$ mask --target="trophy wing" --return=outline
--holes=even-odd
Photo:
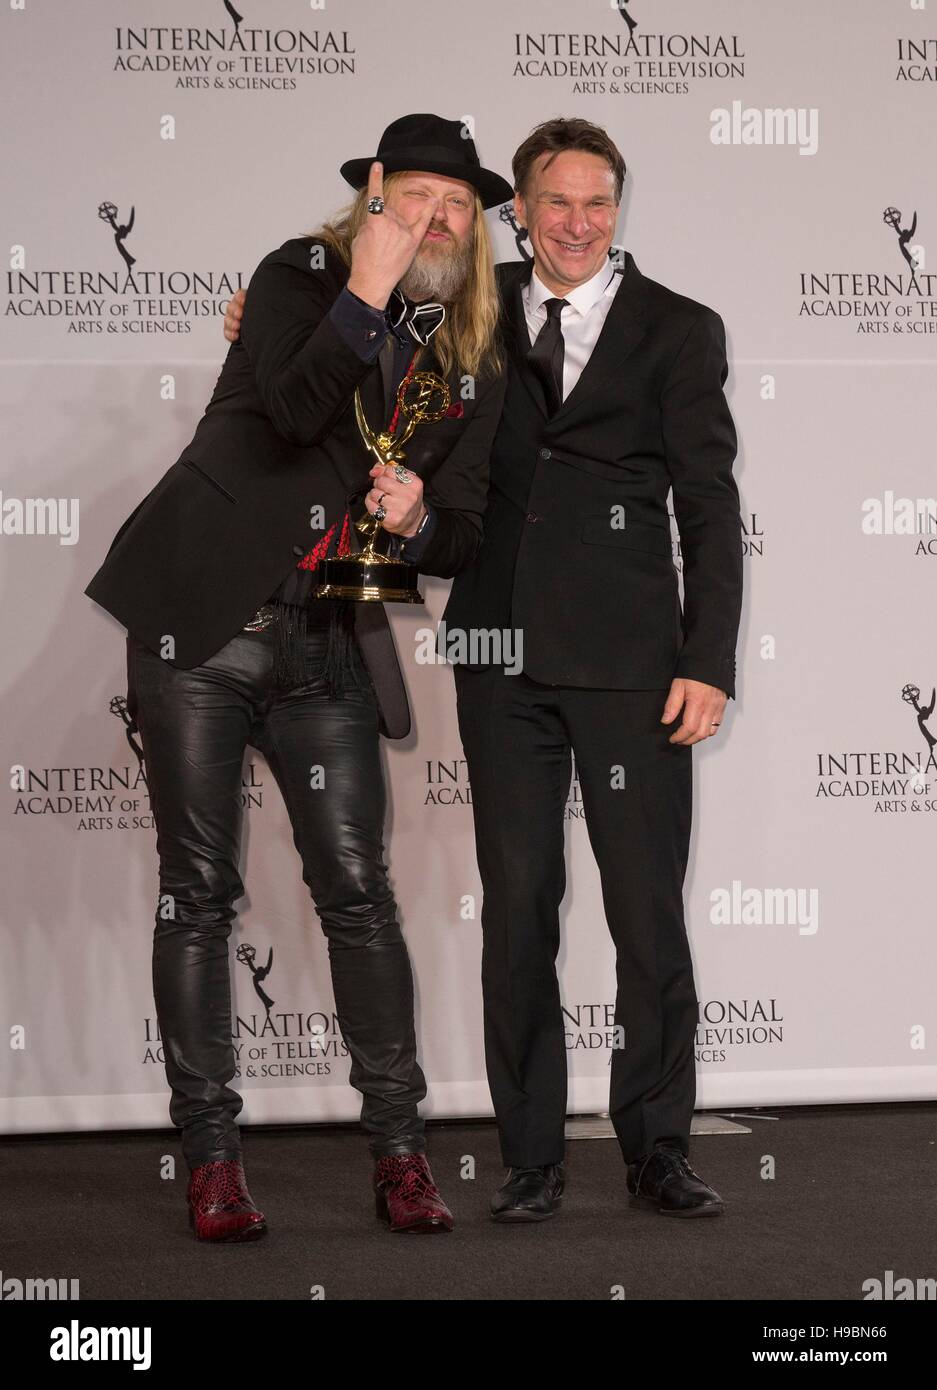
[[[367,449],[380,463],[385,461],[377,444],[376,437],[367,422],[360,396],[360,392],[356,388],[354,397],[355,411],[358,428]]]

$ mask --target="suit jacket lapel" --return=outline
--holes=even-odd
[[[527,360],[531,345],[522,295],[523,287],[529,282],[532,271],[532,261],[525,261],[509,265],[501,285],[504,338],[513,366],[539,412],[546,417],[548,413],[544,388],[540,379]]]
[[[646,293],[645,282],[630,253],[626,252],[621,280],[590,358],[571,393],[566,397],[553,419],[565,425],[586,405],[594,392],[613,388],[623,362],[642,340],[647,330],[645,307]]]
[[[551,421],[560,421],[565,425],[577,414],[593,392],[611,386],[622,362],[638,345],[647,331],[645,309],[646,291],[644,279],[630,253],[625,251],[625,261],[620,284],[591,356],[574,388]],[[506,341],[514,368],[538,409],[544,416],[548,415],[544,391],[539,378],[527,362],[530,344],[521,290],[530,279],[532,262],[510,264],[502,273],[501,289]]]

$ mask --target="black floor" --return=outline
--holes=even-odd
[[[503,1178],[494,1127],[487,1123],[440,1123],[430,1127],[429,1154],[435,1176],[456,1217],[451,1235],[393,1236],[374,1218],[366,1143],[355,1127],[273,1128],[245,1131],[245,1159],[252,1195],[266,1214],[271,1232],[255,1245],[213,1246],[195,1242],[186,1223],[184,1167],[172,1133],[25,1137],[0,1141],[0,1270],[3,1278],[78,1278],[81,1299],[305,1299],[320,1285],[326,1299],[609,1300],[619,1286],[627,1299],[862,1299],[866,1279],[933,1277],[937,1272],[933,1195],[937,1170],[937,1105],[907,1104],[765,1111],[778,1119],[753,1119],[751,1134],[694,1138],[690,1161],[729,1203],[724,1217],[681,1221],[629,1206],[619,1150],[613,1140],[577,1140],[569,1143],[567,1195],[560,1215],[540,1225],[504,1228],[487,1219],[487,1200]],[[160,1164],[165,1154],[176,1157],[176,1179],[161,1179]],[[774,1160],[774,1179],[762,1178],[767,1156]],[[474,1159],[475,1179],[459,1176]]]

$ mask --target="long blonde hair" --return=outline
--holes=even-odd
[[[499,303],[491,247],[481,199],[475,192],[475,210],[469,271],[457,298],[446,306],[446,318],[431,338],[432,348],[447,376],[453,369],[472,376],[498,373],[503,366],[498,336]],[[361,189],[353,202],[330,220],[308,235],[331,246],[347,266],[351,266],[351,245],[367,214],[368,191]],[[385,195],[403,175],[393,172],[383,180]]]

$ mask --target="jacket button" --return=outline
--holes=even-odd
[[[541,460],[549,460],[552,456],[552,451],[548,448],[542,448],[539,452],[539,456]]]
[[[538,522],[541,519],[539,515],[533,512],[528,512],[526,516],[527,522],[532,523]]]
[[[292,553],[298,557],[302,557],[305,553],[303,547],[299,545],[294,545],[292,548]]]

